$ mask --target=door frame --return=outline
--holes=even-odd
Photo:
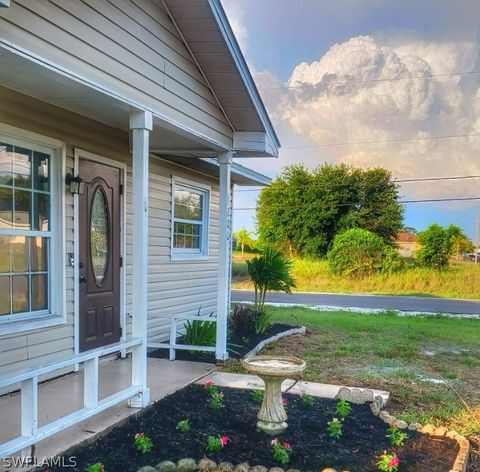
[[[120,180],[124,190],[120,196],[120,256],[123,260],[123,264],[120,268],[120,323],[121,333],[120,342],[126,341],[126,206],[127,172],[127,164],[122,162],[103,157],[78,148],[74,148],[74,159],[73,174],[78,176],[80,159],[84,159],[102,164],[119,169],[121,172]],[[79,259],[79,197],[76,193],[73,197],[74,205],[74,255],[73,253],[74,266],[74,351],[76,355],[80,353],[79,340],[80,342],[79,321],[80,323],[79,312],[80,301],[79,298],[79,267],[78,263]],[[122,350],[122,356],[126,355]]]

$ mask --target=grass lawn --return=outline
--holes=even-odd
[[[431,422],[437,425],[446,425],[466,435],[480,434],[480,321],[437,317],[402,317],[392,314],[368,315],[343,312],[321,312],[301,307],[268,307],[275,321],[306,325],[308,331],[306,336],[294,336],[263,349],[262,354],[295,355],[307,361],[307,368],[302,377],[307,380],[386,390],[392,392],[388,410],[398,417],[410,422],[417,421],[423,423]],[[231,371],[238,371],[240,365],[234,362],[225,368]],[[434,383],[426,379],[436,379],[447,383]]]
[[[297,283],[296,291],[307,292],[356,293],[435,296],[453,298],[480,299],[480,265],[469,262],[452,262],[450,268],[442,272],[426,268],[409,267],[397,273],[382,275],[376,275],[360,279],[352,279],[333,275],[330,271],[326,260],[311,260],[294,259],[292,273]],[[239,253],[234,253],[232,269],[233,277],[233,288],[248,289],[252,288],[248,276],[245,259],[256,255],[245,253],[244,257]]]

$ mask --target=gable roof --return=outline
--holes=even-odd
[[[266,132],[266,143],[272,155],[278,155],[278,150],[280,143],[243,55],[221,4],[220,0],[163,0],[164,5],[214,94],[228,119],[237,133],[248,132]]]

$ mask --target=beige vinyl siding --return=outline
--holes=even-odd
[[[149,339],[166,339],[169,327],[168,317],[196,314],[201,305],[203,315],[216,310],[216,302],[218,267],[219,204],[218,183],[216,179],[157,158],[152,157],[150,161],[149,266],[149,312]],[[73,172],[74,147],[127,164],[126,218],[126,304],[127,334],[131,332],[131,315],[132,196],[131,158],[128,145],[128,134],[34,99],[0,87],[0,122],[67,143],[66,172]],[[172,175],[210,186],[209,260],[185,261],[170,261]],[[0,336],[0,375],[26,368],[32,368],[46,362],[72,355],[74,351],[74,299],[73,270],[67,258],[66,277],[66,291],[67,323],[59,326],[4,336]],[[74,252],[74,216],[72,195],[65,192],[66,255]]]
[[[146,0],[14,0],[9,9],[2,10],[0,17],[0,37],[113,92],[153,111],[157,114],[227,145],[231,144],[233,136],[232,129],[160,2]]]
[[[128,160],[128,135],[93,121],[4,88],[0,87],[0,122],[21,129],[66,142],[66,173],[73,172],[74,154],[74,146],[114,159]],[[45,363],[73,355],[74,351],[74,300],[73,271],[67,256],[66,277],[66,324],[47,328],[0,336],[0,376],[23,369],[36,367]],[[65,192],[65,207],[64,212],[66,243],[65,251],[67,255],[74,252],[74,222],[73,199],[71,193]],[[58,191],[64,191],[64,187]]]
[[[149,240],[148,309],[148,340],[167,340],[170,324],[169,318],[196,315],[201,308],[201,314],[209,314],[216,311],[217,295],[219,219],[219,201],[218,182],[214,179],[156,158],[150,158],[149,195]],[[171,261],[170,255],[171,233],[172,176],[184,178],[196,183],[210,186],[209,241],[209,255],[207,260]],[[127,229],[127,321],[131,321],[131,252],[132,228],[129,222]],[[127,185],[128,191],[127,222],[131,221],[131,174],[130,167],[127,176]],[[131,327],[129,322],[127,332],[130,333]]]

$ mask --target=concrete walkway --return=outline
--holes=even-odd
[[[203,384],[208,381],[212,381],[220,387],[225,387],[254,390],[264,388],[264,383],[256,375],[249,375],[220,372],[213,372],[195,382],[198,384]],[[338,385],[324,384],[315,382],[301,381],[297,381],[290,379],[286,379],[282,385],[282,392],[300,395],[305,393],[315,397],[330,399],[334,399],[342,385]],[[386,405],[390,395],[389,392],[379,390],[369,389],[376,395],[382,396]]]
[[[36,445],[35,456],[39,459],[53,457],[74,446],[111,427],[139,410],[128,407],[125,401],[87,420],[69,428],[42,441]],[[83,407],[83,372],[80,371],[39,385],[39,422],[40,426]],[[180,389],[211,372],[215,367],[210,364],[180,361],[171,362],[167,360],[148,358],[148,375],[152,401],[156,401]],[[131,359],[126,359],[104,361],[100,366],[100,376],[99,399],[103,398],[128,386],[131,375]],[[0,397],[0,442],[5,442],[20,434],[20,394]],[[6,468],[4,461],[0,460],[0,471],[23,472],[29,468]]]

